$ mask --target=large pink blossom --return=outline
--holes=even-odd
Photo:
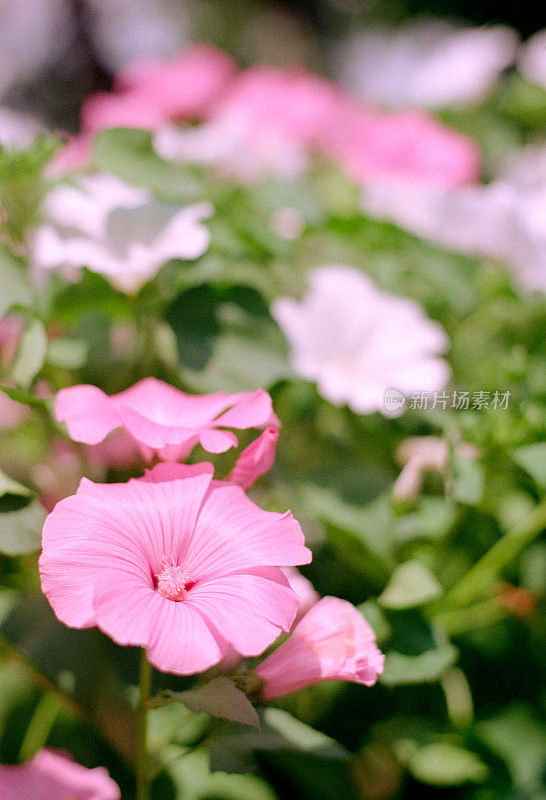
[[[280,422],[273,412],[270,395],[264,391],[231,394],[224,392],[205,395],[189,395],[160,380],[150,377],[117,394],[109,396],[97,387],[90,385],[80,385],[63,389],[56,396],[55,413],[58,420],[66,422],[71,438],[89,444],[97,444],[116,428],[124,428],[138,443],[145,458],[150,459],[157,456],[163,460],[173,461],[182,460],[198,442],[209,452],[216,453],[223,452],[238,444],[237,436],[222,428],[263,428],[269,425],[280,426]]]
[[[120,790],[116,783],[110,778],[106,769],[102,767],[90,769],[84,767],[62,754],[44,748],[38,752],[31,761],[18,765],[0,765],[0,800],[120,800]]]
[[[347,601],[333,597],[324,597],[312,607],[296,626],[287,639],[253,671],[265,682],[260,694],[264,701],[275,698],[324,680],[341,680],[372,686],[384,668],[384,657],[376,645],[374,632],[358,610]]]
[[[477,180],[480,174],[480,152],[471,139],[446,127],[428,115],[416,111],[393,113],[381,113],[360,107],[355,103],[345,103],[339,111],[336,121],[321,135],[319,147],[324,154],[339,162],[351,177],[359,183],[370,183],[397,180],[406,180],[410,183],[431,186],[458,186]]]
[[[212,480],[212,464],[187,465],[159,464],[142,479],[135,479],[123,484],[98,485],[83,479],[76,495],[60,501],[45,521],[40,568],[42,587],[59,619],[71,627],[97,626],[120,644],[145,646],[150,661],[160,670],[181,674],[194,674],[217,664],[228,652],[230,646],[243,656],[259,655],[284,631],[289,630],[297,610],[298,600],[278,566],[308,563],[311,557],[299,525],[289,511],[284,514],[263,511],[249,500],[242,489],[233,483]]]

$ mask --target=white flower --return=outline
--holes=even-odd
[[[386,293],[377,288],[370,279],[355,269],[342,266],[328,266],[313,271],[310,276],[310,290],[300,303],[285,297],[274,302],[272,312],[291,345],[293,367],[303,378],[316,381],[319,393],[336,405],[346,403],[357,413],[379,412],[388,415],[383,400],[387,389],[396,388],[406,396],[414,392],[432,392],[442,389],[448,380],[449,368],[446,362],[436,356],[448,347],[448,338],[439,324],[428,319],[418,304],[411,300]]]
[[[29,114],[21,113],[0,105],[0,145],[6,148],[17,150],[23,150],[30,147],[38,136],[46,133],[46,128],[40,123],[38,119]]]
[[[267,128],[258,133],[243,115],[227,113],[196,127],[176,127],[170,124],[159,130],[154,138],[154,148],[159,156],[167,160],[174,160],[212,166],[222,175],[248,183],[270,173],[288,179],[299,176],[308,167],[308,159],[304,149],[300,144],[290,141],[278,130]]]
[[[214,212],[212,206],[206,202],[194,204],[181,209],[153,200],[147,192],[129,186],[110,176],[98,175],[79,179],[78,185],[59,187],[50,194],[44,204],[44,212],[48,222],[35,231],[31,243],[31,249],[34,272],[37,277],[44,271],[61,270],[69,277],[82,267],[104,275],[120,290],[130,293],[135,292],[169,260],[174,258],[197,259],[208,247],[210,236],[208,229],[200,223]]]
[[[528,80],[533,83],[546,88],[546,28],[532,35],[526,43],[522,46],[518,60],[518,68],[521,74]]]
[[[387,184],[368,186],[362,194],[362,206],[365,213],[388,220],[421,237],[459,252],[480,255],[501,261],[513,267],[517,281],[524,289],[546,291],[546,146],[525,148],[509,162],[504,173],[488,185],[433,189],[408,185]]]
[[[339,78],[364,99],[392,107],[438,108],[475,102],[480,100],[490,92],[502,70],[512,63],[518,40],[516,32],[506,26],[495,26],[475,28],[466,27],[435,19],[417,19],[397,29],[381,28],[369,29],[350,38],[334,52]]]

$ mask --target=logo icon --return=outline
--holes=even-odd
[[[385,391],[384,398],[384,403],[385,409],[388,413],[395,414],[402,410],[406,404],[406,399],[402,392],[396,389],[390,388]]]

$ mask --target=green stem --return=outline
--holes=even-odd
[[[444,597],[441,607],[465,606],[480,598],[490,590],[492,584],[499,576],[501,572],[521,551],[528,544],[539,535],[546,527],[546,501],[542,501],[524,521],[515,526],[493,545],[489,550]]]
[[[139,701],[137,713],[137,751],[136,774],[136,800],[150,800],[150,768],[147,749],[147,705],[151,691],[151,684],[152,670],[147,658],[144,647],[141,654],[140,677],[139,685],[140,689]]]

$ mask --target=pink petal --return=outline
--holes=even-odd
[[[286,579],[280,570],[270,569],[256,569],[251,573],[239,573],[211,579],[198,584],[189,592],[186,603],[196,608],[230,643],[242,656],[251,656],[260,654],[284,631],[289,630],[295,616],[298,605],[298,598],[289,587]]]
[[[296,565],[310,562],[312,553],[305,547],[303,534],[299,525],[290,512],[283,514],[264,511],[249,500],[241,488],[233,484],[214,481],[201,509],[194,533],[185,556],[189,572],[206,579],[249,568],[267,565]]]
[[[260,428],[273,423],[269,422],[272,418],[277,419],[273,412],[271,398],[269,394],[263,390],[259,390],[254,393],[247,393],[243,394],[233,407],[216,419],[216,424],[225,427],[231,427],[241,429],[254,428],[252,427]]]
[[[241,486],[244,490],[248,490],[259,478],[270,470],[275,460],[277,439],[279,434],[276,428],[268,427],[261,435],[242,451],[228,479]]]
[[[101,441],[113,430],[121,425],[121,417],[106,394],[96,387],[91,385],[80,385],[63,389],[58,392],[55,403],[55,415],[57,420],[66,422],[70,436],[76,441],[80,441],[89,444],[96,444]]]
[[[214,466],[209,462],[203,462],[191,465],[164,462],[156,465],[153,468],[145,470],[145,475],[141,480],[153,482],[162,482],[185,478],[204,474],[213,476],[214,472]]]
[[[228,651],[228,645],[224,639],[208,621],[188,602],[174,603],[166,599],[156,620],[153,634],[147,649],[147,654],[151,663],[162,671],[183,675],[193,674],[208,669],[221,661]]]
[[[0,765],[0,799],[5,800],[64,800],[70,798],[81,798],[81,800],[120,800],[120,789],[110,778],[106,769],[102,767],[91,769],[84,767],[62,754],[43,748],[27,763],[15,765]]]
[[[219,430],[211,428],[200,430],[199,436],[199,440],[202,446],[207,452],[216,453],[221,453],[226,451],[232,447],[238,446],[238,441],[236,437],[232,432]]]
[[[282,644],[255,669],[255,673],[266,682],[261,694],[264,699],[271,699],[323,680],[342,680],[369,685],[373,684],[383,669],[384,657],[377,648],[373,631],[357,609],[346,601],[333,597],[325,597],[312,607],[296,626],[288,639]]]

